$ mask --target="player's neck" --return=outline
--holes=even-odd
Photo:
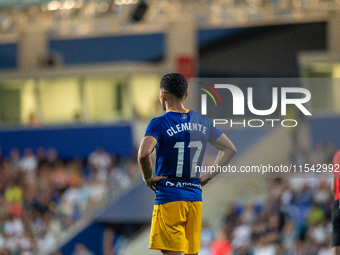
[[[187,110],[184,106],[182,102],[167,102],[166,105],[166,110],[167,112],[171,111],[176,112],[181,112],[183,113],[187,111]]]

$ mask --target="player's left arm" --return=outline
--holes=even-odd
[[[212,145],[213,146],[219,150],[219,152],[216,158],[214,165],[215,167],[220,166],[227,166],[233,157],[237,152],[237,151],[234,145],[230,139],[224,134],[223,134],[213,142]],[[203,187],[205,185],[220,172],[217,171],[213,173],[210,173],[212,172],[206,174],[200,178],[200,181]]]
[[[144,137],[139,148],[138,155],[138,163],[144,180],[147,186],[151,188],[154,192],[156,190],[155,187],[155,183],[156,183],[161,180],[167,178],[166,176],[152,176],[152,167],[151,154],[153,150],[157,144],[157,141],[155,137],[149,135],[149,136]]]

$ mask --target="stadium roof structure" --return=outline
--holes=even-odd
[[[51,38],[78,37],[90,37],[103,35],[124,34],[141,34],[165,32],[169,23],[177,21],[185,20],[189,17],[194,21],[199,29],[259,26],[268,25],[324,21],[328,19],[332,12],[340,11],[340,2],[336,0],[246,0],[237,1],[231,0],[101,0],[0,0],[0,42],[15,42],[21,32],[28,28],[44,29]],[[142,3],[144,9],[137,20],[133,18]]]

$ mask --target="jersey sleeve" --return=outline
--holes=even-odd
[[[161,136],[161,129],[159,121],[157,118],[155,118],[151,120],[147,127],[145,132],[145,136],[151,136],[155,137],[158,142]]]
[[[212,143],[223,134],[223,132],[217,128],[213,126],[213,124],[209,119],[210,125],[210,131],[208,139],[209,144],[210,143]]]

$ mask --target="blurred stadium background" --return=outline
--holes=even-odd
[[[0,176],[0,254],[124,255],[157,253],[147,249],[153,201],[153,195],[142,182],[136,162],[136,151],[148,121],[162,112],[158,104],[159,79],[166,72],[181,72],[187,77],[287,77],[340,78],[340,2],[336,0],[106,0],[0,0],[0,143],[1,153]],[[201,255],[248,254],[330,254],[332,196],[330,192],[330,179],[285,178],[281,179],[233,179],[219,178],[205,188]],[[299,126],[291,132],[280,127],[269,130],[231,129],[227,133],[239,150],[233,165],[307,163],[330,163],[335,151],[340,148],[340,89],[335,78],[328,86],[306,85],[313,95],[319,95],[308,104],[314,116],[307,120],[301,119]],[[261,92],[256,101],[259,106],[271,96],[271,87],[264,85],[259,88]]]

